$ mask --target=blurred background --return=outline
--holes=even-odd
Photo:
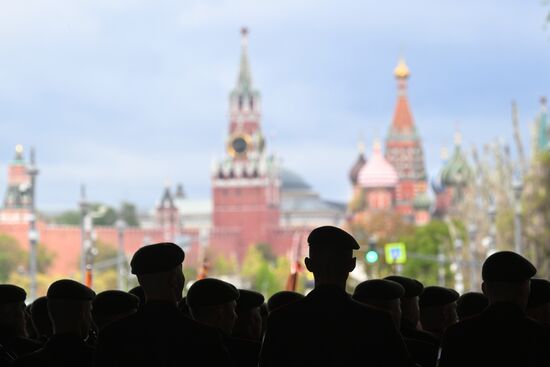
[[[491,251],[513,249],[532,259],[543,276],[550,277],[550,124],[547,115],[550,57],[549,5],[540,1],[293,1],[15,1],[0,0],[0,191],[4,193],[0,215],[0,281],[22,285],[33,298],[43,294],[54,278],[69,277],[87,282],[97,290],[132,287],[136,280],[128,274],[128,260],[141,245],[163,241],[176,242],[187,251],[185,270],[188,280],[215,275],[269,294],[284,288],[304,290],[312,284],[300,261],[307,253],[307,233],[318,225],[338,225],[354,234],[362,246],[350,283],[398,272],[431,284],[449,285],[460,291],[479,290],[481,263]]]

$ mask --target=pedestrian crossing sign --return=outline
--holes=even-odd
[[[401,242],[396,243],[389,243],[384,246],[385,252],[385,259],[387,264],[402,264],[406,263],[407,258],[406,253],[406,248],[405,243]]]

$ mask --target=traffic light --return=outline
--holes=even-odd
[[[369,240],[369,249],[365,254],[365,259],[367,263],[372,264],[377,262],[379,258],[378,252],[376,248],[376,241],[372,238],[370,239]]]
[[[367,262],[372,264],[373,263],[377,262],[379,257],[377,251],[375,250],[368,250],[365,255],[365,259]]]

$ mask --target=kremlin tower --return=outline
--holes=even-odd
[[[247,52],[247,28],[241,30],[241,54],[240,67],[236,85],[229,97],[229,128],[226,146],[227,154],[223,160],[214,164],[212,172],[212,193],[213,203],[211,247],[216,253],[234,256],[241,262],[249,245],[261,243],[271,243],[274,239],[274,232],[279,228],[280,204],[280,182],[277,165],[273,157],[268,157],[265,148],[265,142],[261,127],[261,107],[260,92],[253,87]]]
[[[29,218],[32,201],[31,178],[29,174],[29,167],[24,158],[24,151],[22,145],[17,145],[15,149],[15,155],[14,159],[8,168],[8,184],[4,199],[3,207],[0,213],[0,221],[7,223],[20,224],[26,224]]]

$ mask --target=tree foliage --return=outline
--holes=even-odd
[[[127,226],[132,227],[139,227],[139,222],[137,209],[134,204],[127,202],[122,202],[120,207],[118,210],[113,207],[98,203],[94,203],[90,205],[90,210],[96,212],[102,211],[102,215],[94,218],[94,225],[101,226],[114,226],[116,222],[119,218],[124,220]],[[55,223],[66,225],[80,225],[82,220],[82,215],[80,211],[76,210],[68,210],[50,219]]]

